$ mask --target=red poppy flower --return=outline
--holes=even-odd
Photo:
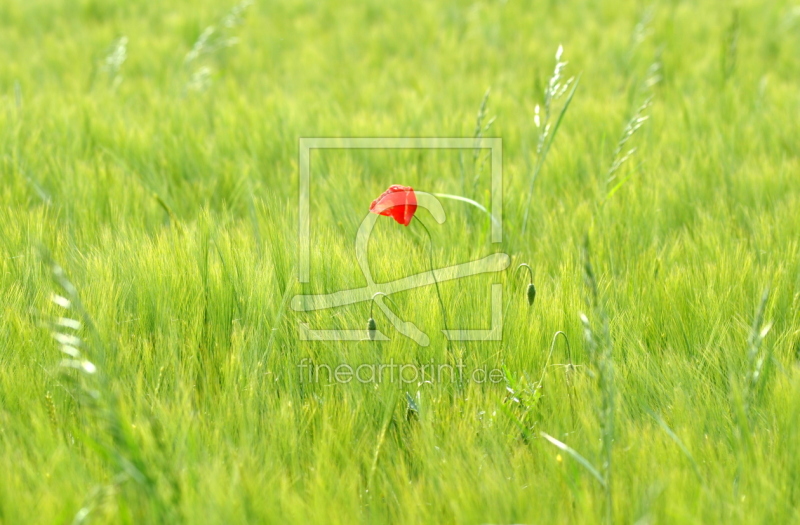
[[[412,188],[398,185],[392,185],[373,202],[370,207],[370,212],[385,216],[389,216],[395,219],[399,223],[408,226],[417,208],[417,202],[415,194]]]

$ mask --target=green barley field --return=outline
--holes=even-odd
[[[800,523],[800,5],[793,0],[516,1],[288,1],[4,0],[0,5],[0,524],[160,523],[769,524]],[[463,138],[466,148],[313,148],[308,158],[309,192],[301,187],[301,137]],[[420,206],[408,227],[368,212],[372,202],[393,183],[436,196],[447,221]],[[359,302],[306,312],[304,297],[367,287],[363,259],[376,283]],[[443,268],[490,257],[503,265],[448,281]],[[426,282],[370,300],[381,285],[416,275]],[[364,219],[375,219],[368,247],[359,253],[354,242]],[[442,330],[485,330],[480,340],[448,340]],[[426,335],[424,346],[394,328],[393,320]],[[301,243],[301,202],[307,202],[309,238]],[[325,337],[340,329],[350,340]],[[502,218],[501,242],[492,231]]]

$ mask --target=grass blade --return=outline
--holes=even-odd
[[[587,470],[600,483],[603,488],[606,488],[606,481],[599,472],[588,460],[575,450],[564,443],[544,432],[540,432],[540,435],[559,449],[567,453]]]

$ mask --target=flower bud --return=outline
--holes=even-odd
[[[370,340],[375,340],[375,339],[377,328],[374,318],[370,317],[368,321],[367,328],[368,336]]]
[[[528,303],[532,306],[534,302],[536,295],[536,291],[535,287],[533,283],[530,283],[527,288],[527,299]]]

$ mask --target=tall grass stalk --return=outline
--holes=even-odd
[[[544,100],[542,110],[538,104],[535,108],[534,123],[538,131],[538,138],[536,151],[537,159],[529,182],[522,224],[521,234],[524,236],[527,230],[528,219],[535,181],[538,177],[553,143],[564,116],[569,107],[581,78],[570,77],[564,81],[563,71],[567,64],[566,60],[562,62],[563,48],[560,44],[555,55],[556,65],[544,91]],[[555,118],[555,122],[551,122],[556,110],[555,104],[561,100],[565,95],[567,95]]]
[[[41,254],[59,290],[52,295],[52,302],[63,311],[50,322],[53,337],[65,357],[59,362],[60,378],[85,414],[88,425],[74,429],[74,434],[83,439],[90,449],[95,450],[99,458],[115,470],[111,482],[91,493],[73,519],[74,524],[86,522],[93,511],[102,503],[104,498],[133,483],[134,490],[127,498],[128,511],[139,519],[168,518],[177,510],[162,502],[156,487],[156,480],[149,468],[137,439],[131,432],[132,424],[123,412],[106,370],[108,363],[108,351],[92,318],[84,307],[77,290],[60,265],[56,264],[47,253]],[[90,342],[80,336],[85,332],[92,336]]]
[[[618,173],[620,169],[633,155],[636,151],[636,147],[625,150],[626,145],[641,128],[649,117],[645,113],[652,103],[652,97],[648,97],[637,109],[624,128],[613,155],[613,160],[605,175],[604,182],[604,192],[603,205],[610,200],[613,195],[630,179],[630,174],[629,176],[618,179]]]
[[[609,322],[600,292],[594,268],[591,261],[588,235],[583,248],[583,269],[587,304],[599,328],[597,331],[586,314],[580,315],[584,333],[584,340],[592,373],[597,383],[599,398],[599,418],[601,430],[601,442],[602,472],[604,481],[605,503],[604,507],[606,523],[613,524],[613,449],[615,433],[615,401],[616,393],[613,357],[613,347],[609,327]]]
[[[481,142],[486,133],[490,130],[496,119],[496,116],[489,118],[488,122],[484,122],[488,116],[488,104],[491,88],[487,88],[480,105],[476,117],[476,123],[473,135],[475,146],[473,149],[473,175],[472,196],[477,198],[477,189],[480,178],[487,155],[481,147]]]

